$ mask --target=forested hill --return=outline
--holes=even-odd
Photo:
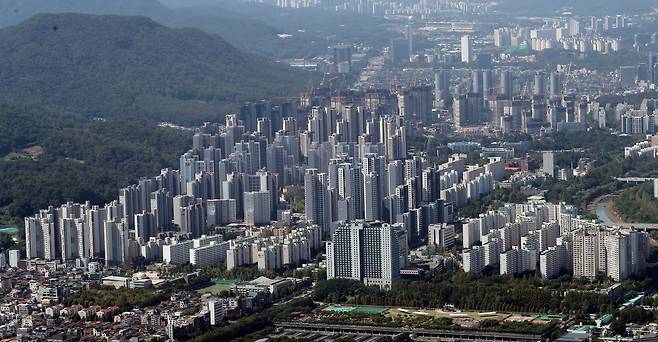
[[[0,103],[29,108],[35,106],[58,112],[74,112],[97,116],[107,116],[112,114],[135,115],[165,119],[195,117],[199,119],[233,110],[239,102],[263,98],[275,98],[294,94],[307,85],[308,74],[269,60],[237,50],[220,37],[194,29],[174,29],[163,26],[145,17],[103,16],[80,14],[44,14],[35,16],[16,26],[0,30]]]
[[[214,9],[210,11],[206,9],[195,10],[191,9],[171,9],[163,5],[157,0],[0,0],[0,28],[18,24],[37,14],[74,13],[105,15],[136,15],[148,17],[163,25],[180,28],[185,27],[198,28],[210,33],[219,35],[232,45],[247,51],[253,51],[266,56],[287,56],[288,44],[296,45],[308,45],[312,40],[299,38],[283,40],[277,36],[277,30],[269,26],[265,22],[227,11]]]
[[[59,205],[67,201],[90,201],[95,204],[102,204],[117,198],[119,188],[135,182],[141,177],[157,175],[162,167],[178,167],[178,156],[189,148],[192,133],[184,130],[158,127],[151,123],[138,119],[111,118],[104,120],[93,119],[75,114],[62,114],[39,111],[27,112],[0,105],[0,226],[22,223],[22,218],[50,205]]]
[[[149,14],[160,17],[170,14],[171,10],[163,5],[157,0],[0,0],[0,27],[11,26],[18,24],[37,14],[44,13],[64,13],[71,12],[76,13],[99,14],[136,15],[144,15]]]

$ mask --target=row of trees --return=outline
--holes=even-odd
[[[137,307],[146,307],[156,305],[166,299],[167,295],[165,292],[145,289],[134,289],[124,288],[116,289],[112,287],[89,288],[76,296],[71,296],[64,300],[63,304],[69,306],[77,304],[87,307],[94,305],[98,305],[104,308],[112,306],[117,306],[122,312],[130,310]]]
[[[570,281],[556,287],[556,282],[543,282],[535,278],[514,278],[510,276],[485,276],[456,273],[447,280],[439,282],[413,281],[403,281],[394,285],[391,291],[385,292],[374,287],[367,287],[360,282],[341,279],[332,279],[318,284],[314,290],[313,297],[315,301],[365,305],[376,305],[433,308],[442,307],[447,304],[452,304],[462,309],[475,310],[515,312],[564,313],[584,314],[614,311],[614,304],[609,297],[594,292],[584,291],[566,291],[571,285]]]
[[[554,324],[536,325],[529,322],[504,322],[493,319],[485,319],[479,322],[479,326],[475,326],[467,328],[456,324],[452,318],[448,317],[435,317],[428,315],[407,314],[403,313],[394,316],[390,315],[377,315],[358,313],[334,313],[328,316],[323,317],[315,321],[315,323],[320,323],[344,325],[361,325],[391,327],[408,327],[429,329],[450,330],[467,330],[488,331],[518,333],[531,334],[541,334],[554,326]]]
[[[626,328],[629,323],[642,324],[658,320],[658,313],[654,312],[648,311],[640,307],[636,307],[634,308],[629,308],[618,311],[614,313],[614,320],[611,322],[610,327],[612,334],[617,335],[626,336]]]
[[[214,279],[227,279],[250,280],[263,276],[270,278],[274,278],[278,275],[276,273],[268,270],[259,270],[257,266],[253,265],[237,267],[231,270],[226,270],[226,263],[222,263],[216,266],[205,268],[203,272],[211,278]]]

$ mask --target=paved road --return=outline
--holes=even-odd
[[[481,342],[485,341],[532,342],[538,342],[543,340],[543,336],[527,334],[486,332],[471,331],[427,329],[394,327],[349,325],[323,324],[319,324],[299,322],[278,322],[276,325],[278,334],[286,332],[291,333],[314,333],[323,335],[366,336],[382,336],[394,337],[404,333],[414,335],[415,339],[423,340],[442,341],[468,341]]]

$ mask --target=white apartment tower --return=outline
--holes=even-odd
[[[400,272],[399,257],[399,240],[397,234],[389,224],[378,222],[366,223],[362,221],[358,221],[337,227],[333,235],[333,241],[327,243],[326,247],[327,253],[327,279],[338,278],[343,278],[363,281],[367,285],[376,285],[389,290],[392,283],[398,280]]]
[[[472,54],[472,43],[469,35],[464,35],[461,39],[461,61],[464,63],[470,63],[473,61]]]

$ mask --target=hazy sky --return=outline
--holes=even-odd
[[[161,3],[169,7],[191,7],[203,5],[212,5],[222,1],[220,0],[159,0]]]

